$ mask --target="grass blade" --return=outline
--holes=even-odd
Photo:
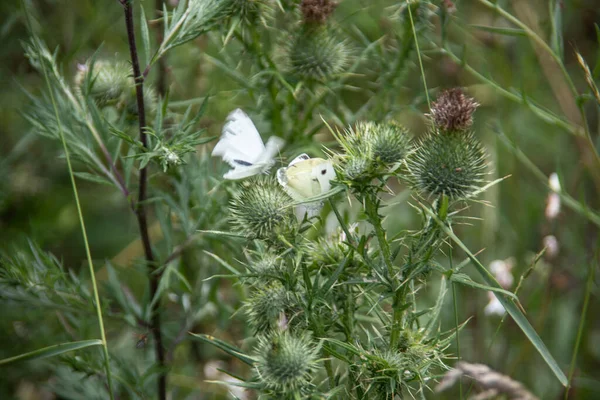
[[[190,333],[193,338],[197,339],[202,342],[211,344],[243,362],[251,366],[254,364],[254,360],[250,357],[246,355],[238,348],[226,342],[216,338],[210,335]]]
[[[50,346],[12,357],[0,360],[0,365],[5,365],[17,362],[46,358],[66,353],[72,351],[93,346],[102,346],[103,342],[97,338],[92,340],[86,340],[59,344]]]
[[[539,353],[563,386],[567,386],[568,382],[567,378],[553,357],[540,337],[516,304],[503,295],[497,294],[497,297],[506,310]],[[500,289],[501,287],[494,277],[477,259],[462,241],[428,208],[421,204],[421,207],[428,216],[432,218],[447,235],[467,254],[476,268],[488,285]]]

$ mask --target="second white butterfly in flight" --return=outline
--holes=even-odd
[[[270,137],[265,145],[257,129],[252,121],[245,112],[238,108],[230,113],[223,128],[221,137],[219,141],[212,151],[212,156],[219,156],[233,168],[222,176],[226,179],[234,180],[246,178],[261,173],[266,172],[274,165],[274,158],[284,146],[284,140],[275,136]]]

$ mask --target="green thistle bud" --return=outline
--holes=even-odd
[[[370,172],[370,168],[372,161],[366,156],[359,156],[357,157],[349,157],[344,165],[343,170],[344,177],[349,181],[354,182],[368,183],[372,178]]]
[[[255,334],[263,334],[268,333],[276,329],[283,314],[288,322],[295,313],[293,293],[287,290],[277,281],[256,290],[251,296],[244,306],[248,318],[248,322]]]
[[[229,5],[225,6],[224,10],[222,13],[225,18],[237,18],[246,25],[256,23],[260,20],[264,20],[265,11],[270,14],[273,10],[269,5],[268,0],[229,0]]]
[[[361,136],[365,138],[368,142],[368,146],[371,150],[371,154],[375,161],[385,164],[393,164],[401,162],[406,156],[410,149],[410,138],[407,129],[394,122],[374,123],[376,122],[358,122],[354,130],[364,132]]]
[[[300,79],[309,80],[323,80],[339,74],[343,71],[347,63],[349,56],[349,51],[345,42],[337,38],[332,30],[324,27],[303,27],[299,29],[289,41],[287,53],[287,62],[289,71]]]
[[[434,131],[429,133],[416,144],[416,149],[407,160],[410,184],[418,191],[436,196],[444,194],[453,199],[462,199],[470,197],[485,181],[487,167],[485,149],[472,133],[455,132],[439,133]]]
[[[400,353],[389,351],[372,350],[361,355],[359,382],[365,389],[365,394],[370,399],[385,400],[390,399],[394,399],[396,394],[401,394],[404,383],[404,372],[407,371],[407,361],[404,356]]]
[[[133,81],[131,77],[131,67],[125,63],[121,62],[112,63],[104,60],[100,60],[93,63],[80,64],[76,75],[74,81],[76,89],[79,93],[87,93],[97,103],[99,107],[116,104],[127,90],[133,85]]]
[[[279,272],[282,259],[276,254],[269,252],[256,253],[255,258],[251,262],[249,268],[254,273],[262,275],[277,275]]]
[[[278,398],[295,398],[302,394],[307,394],[313,386],[311,382],[312,374],[317,370],[320,345],[314,344],[310,336],[303,336],[297,337],[285,331],[276,333],[270,336],[260,338],[257,350],[255,368],[259,381]]]
[[[274,239],[280,234],[285,235],[294,229],[296,219],[293,212],[293,208],[289,206],[291,202],[290,198],[272,178],[257,177],[251,180],[245,181],[243,189],[235,195],[230,205],[233,223],[243,235],[250,239]]]

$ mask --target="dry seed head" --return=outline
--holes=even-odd
[[[338,4],[339,3],[329,0],[302,0],[301,5],[301,9],[304,19],[305,23],[325,23],[330,16],[334,11]]]
[[[435,127],[443,131],[465,131],[472,125],[473,121],[472,115],[479,105],[474,99],[468,96],[459,88],[452,88],[441,93],[436,101],[431,104],[431,114]]]

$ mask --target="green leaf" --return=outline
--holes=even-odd
[[[509,291],[499,288],[481,284],[476,282],[471,279],[468,275],[460,273],[453,273],[450,277],[451,281],[475,288],[487,291],[491,291],[497,293],[499,293],[512,298],[518,301],[517,296],[513,293]]]
[[[517,324],[548,365],[557,378],[564,387],[568,384],[567,378],[560,368],[558,364],[549,351],[542,340],[521,311],[509,298],[499,294],[497,297],[508,313]],[[476,268],[483,278],[490,286],[500,289],[502,288],[495,278],[477,259],[462,241],[428,208],[424,205],[420,204],[425,213],[433,219],[439,226],[469,257]]]
[[[92,340],[86,340],[73,342],[69,342],[50,346],[16,356],[0,360],[0,365],[10,364],[16,362],[46,358],[66,353],[68,352],[93,346],[102,346],[103,342],[97,338]]]
[[[230,355],[251,366],[254,364],[254,359],[249,356],[245,354],[238,348],[226,342],[216,338],[210,335],[190,333],[190,335],[194,338],[202,342],[214,345],[216,347],[224,351]]]
[[[499,34],[509,36],[527,36],[527,34],[524,30],[520,29],[513,28],[495,27],[480,25],[469,25],[476,29],[484,31],[495,34]]]
[[[327,282],[325,282],[323,286],[319,290],[324,294],[326,294],[333,286],[343,271],[348,261],[351,256],[351,252],[350,252],[339,265],[334,272],[330,277]]]
[[[225,261],[216,255],[205,250],[204,249],[204,253],[208,255],[214,259],[218,262],[228,270],[234,274],[239,275],[241,273]]]
[[[140,26],[143,44],[144,50],[145,61],[145,65],[148,66],[150,62],[151,56],[151,49],[150,38],[147,19],[145,13],[143,5],[143,1],[140,5]]]
[[[561,6],[562,0],[551,0],[549,4],[550,9],[551,21],[551,26],[550,45],[554,53],[562,60],[563,58],[563,44],[562,21],[563,21],[562,14],[563,4]]]
[[[106,185],[113,186],[113,183],[108,180],[97,175],[85,172],[74,172],[73,174],[77,177],[81,179],[96,183],[104,184]]]

